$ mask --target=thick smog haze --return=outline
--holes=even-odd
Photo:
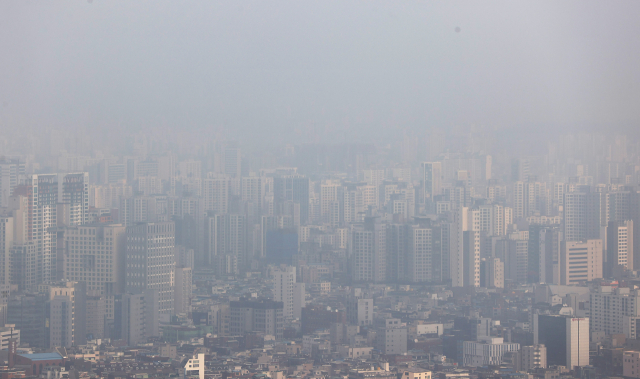
[[[67,130],[113,128],[122,132],[163,130],[178,131],[207,130],[248,143],[351,142],[384,142],[432,128],[477,127],[517,131],[546,130],[634,131],[640,120],[640,3],[633,1],[438,2],[424,1],[194,1],[190,2],[93,0],[89,1],[2,1],[0,7],[0,123],[5,131]]]
[[[0,0],[0,379],[596,379],[640,377],[640,1],[316,0],[286,1]]]

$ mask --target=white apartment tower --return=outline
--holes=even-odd
[[[291,266],[286,266],[284,267],[278,267],[273,269],[272,273],[274,289],[274,300],[283,303],[283,316],[285,320],[290,320],[294,318],[294,298],[296,279],[296,268]]]
[[[609,222],[607,229],[607,266],[609,277],[612,273],[612,270],[617,266],[621,266],[628,270],[634,270],[634,267],[640,262],[636,263],[634,260],[634,233],[634,224],[632,220],[628,220],[623,222]]]

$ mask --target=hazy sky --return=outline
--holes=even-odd
[[[640,127],[640,1],[371,1],[146,1],[130,0],[54,1],[4,0],[0,2],[0,130],[21,127],[64,127],[118,125],[145,129],[159,125],[177,128],[225,128],[232,137],[333,140],[337,138],[382,140],[400,130],[474,124],[502,128],[547,127]]]

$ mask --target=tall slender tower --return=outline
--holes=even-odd
[[[471,210],[466,207],[462,207],[454,212],[453,222],[451,226],[450,239],[450,268],[452,284],[453,287],[480,287],[480,235],[479,228],[480,224],[479,220],[480,212],[476,210]]]
[[[291,266],[287,266],[280,268],[276,268],[272,273],[274,280],[274,300],[277,301],[282,302],[284,306],[283,311],[284,320],[290,320],[294,318],[294,292],[296,281],[296,268]]]
[[[423,187],[424,190],[423,195],[423,200],[429,199],[433,200],[433,197],[441,194],[442,188],[442,162],[423,162],[421,166]]]

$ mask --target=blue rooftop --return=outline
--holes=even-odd
[[[51,360],[62,359],[61,355],[57,353],[40,353],[36,354],[17,354],[20,356],[29,359],[33,361],[47,360]]]

